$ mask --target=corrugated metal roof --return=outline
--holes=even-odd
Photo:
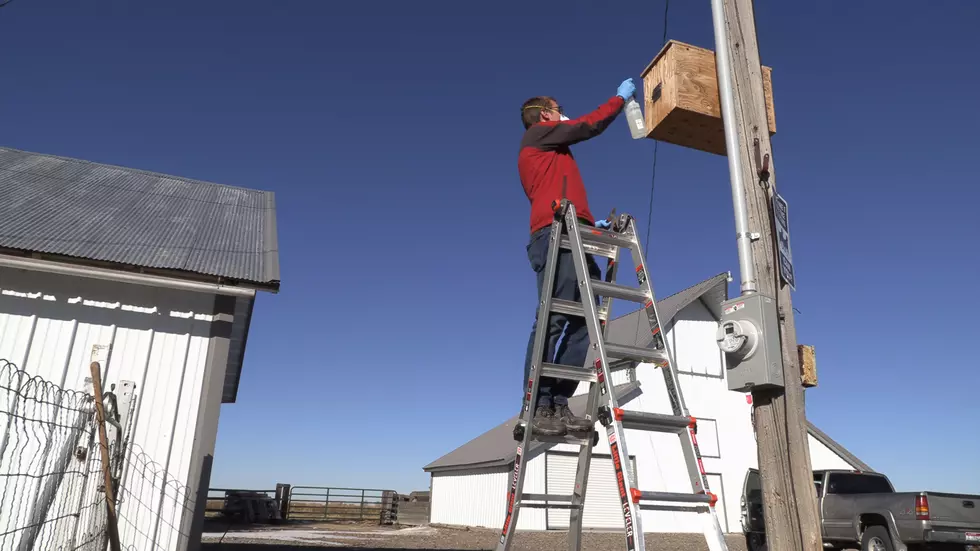
[[[0,247],[100,261],[129,266],[181,271],[236,280],[277,290],[280,276],[279,270],[274,193],[212,183],[134,169],[0,147],[0,240]]]

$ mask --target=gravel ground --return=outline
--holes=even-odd
[[[205,532],[203,550],[208,551],[305,551],[311,548],[342,550],[347,549],[420,549],[466,551],[493,550],[499,536],[498,530],[427,526],[407,528],[368,526],[321,525],[313,527],[252,530],[232,530],[225,534],[219,531]],[[511,547],[515,551],[567,551],[567,533],[558,531],[542,532],[518,532]],[[647,548],[654,550],[693,551],[707,551],[707,546],[701,534],[648,534],[646,538]],[[622,532],[587,532],[583,538],[583,551],[614,551],[626,548]],[[744,537],[733,535],[728,537],[729,551],[746,551]],[[216,543],[223,536],[222,543]]]

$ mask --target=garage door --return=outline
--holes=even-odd
[[[594,455],[591,462],[583,520],[584,526],[590,528],[624,529],[622,510],[610,455]],[[546,464],[546,494],[567,494],[573,493],[578,456],[574,454],[555,452],[547,452],[545,456]],[[569,525],[570,511],[559,509],[547,509],[547,528],[552,529],[567,529]],[[636,473],[636,465],[635,456],[631,456],[632,473]]]

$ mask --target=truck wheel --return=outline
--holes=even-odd
[[[765,540],[765,536],[763,534],[755,533],[749,533],[746,538],[748,551],[768,551],[767,544]]]
[[[889,534],[885,526],[874,525],[868,527],[862,535],[861,546],[861,551],[895,551]]]

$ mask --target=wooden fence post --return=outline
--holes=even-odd
[[[99,434],[101,456],[104,479],[104,493],[106,498],[107,520],[107,530],[109,538],[110,547],[112,551],[121,551],[116,513],[114,490],[111,469],[111,463],[105,424],[105,414],[103,400],[101,376],[101,370],[99,362],[91,362],[90,369],[94,391],[96,418]]]

